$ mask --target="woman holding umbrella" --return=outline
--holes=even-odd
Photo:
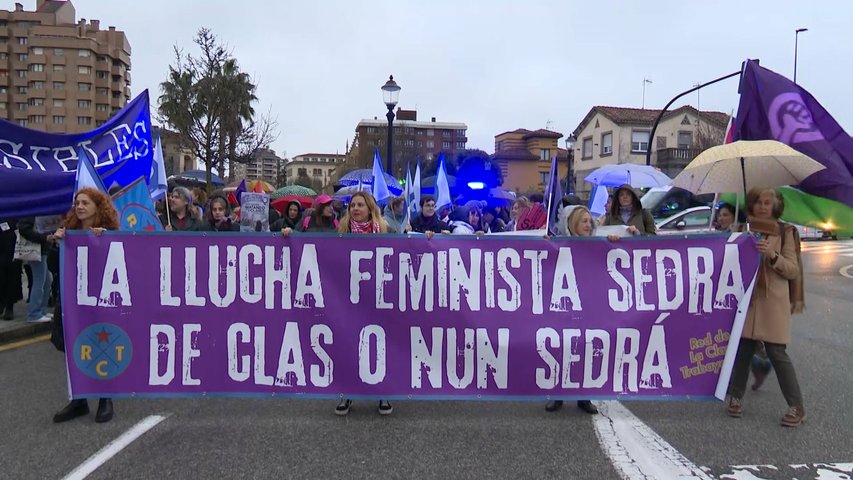
[[[758,274],[749,305],[728,389],[729,399],[725,411],[730,417],[740,418],[743,414],[742,400],[748,380],[751,362],[758,342],[763,341],[770,361],[775,369],[781,390],[789,407],[781,420],[781,426],[798,427],[805,418],[804,403],[795,371],[785,348],[791,337],[791,313],[800,313],[804,308],[802,284],[802,265],[799,256],[799,237],[795,227],[778,221],[784,210],[783,198],[773,189],[752,188],[746,196],[746,209],[752,230],[762,236],[756,247],[762,255]]]

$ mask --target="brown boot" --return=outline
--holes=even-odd
[[[733,396],[731,396],[726,407],[726,412],[729,416],[734,418],[738,418],[742,417],[743,413],[743,408],[741,399]]]
[[[805,411],[803,406],[791,406],[781,420],[781,425],[788,427],[799,427],[804,420],[806,416]]]

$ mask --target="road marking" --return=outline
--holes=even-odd
[[[845,266],[840,269],[839,270],[839,274],[847,278],[852,279],[853,279],[853,274],[851,274],[851,270],[853,270],[853,264]]]
[[[594,417],[595,433],[603,450],[623,480],[644,479],[709,479],[713,478],[699,467],[691,462],[632,413],[618,401],[598,402],[600,413]]]
[[[15,342],[0,346],[0,352],[11,350],[37,343],[50,339],[51,334],[46,334],[40,336],[27,339]]]
[[[853,463],[817,463],[813,464],[795,464],[779,467],[772,465],[738,465],[729,467],[730,473],[721,474],[719,478],[723,480],[763,480],[767,478],[784,478],[788,476],[792,478],[822,480],[851,480],[849,474],[853,474]]]
[[[66,476],[63,480],[82,480],[117,454],[132,442],[164,420],[167,417],[163,415],[153,415],[145,418],[138,423],[133,427],[111,442],[84,462]]]

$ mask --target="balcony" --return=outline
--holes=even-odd
[[[688,148],[668,148],[657,150],[656,154],[657,158],[656,166],[665,174],[673,178],[679,173],[700,153],[700,149]]]

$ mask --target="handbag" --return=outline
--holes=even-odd
[[[15,260],[34,262],[41,261],[41,245],[38,243],[30,241],[22,236],[19,231],[16,231],[17,238],[13,258]]]

